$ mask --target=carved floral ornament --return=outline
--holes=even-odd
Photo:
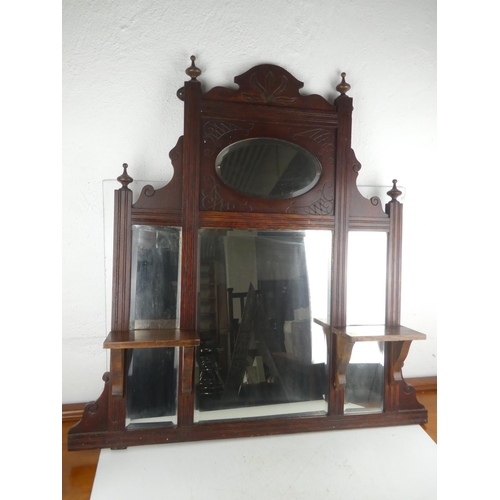
[[[286,76],[282,75],[281,80],[277,81],[273,72],[269,71],[267,74],[263,83],[259,82],[255,73],[252,75],[250,80],[251,86],[255,91],[256,93],[242,92],[242,95],[245,100],[249,102],[258,102],[271,103],[276,102],[286,104],[292,103],[296,101],[296,98],[288,97],[282,95],[285,91],[288,85],[288,80]]]

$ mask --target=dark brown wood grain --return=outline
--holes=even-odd
[[[130,313],[131,275],[132,241],[131,209],[133,197],[131,190],[127,187],[128,183],[122,183],[123,187],[115,192],[114,235],[113,266],[112,304],[111,319],[112,330],[128,330]],[[109,383],[104,387],[110,394],[106,396],[102,395],[101,399],[107,399],[107,429],[115,431],[125,429],[125,409],[126,405],[124,352],[112,351],[110,355],[110,362]],[[101,407],[100,412],[104,411]]]
[[[130,313],[130,290],[131,268],[131,244],[132,234],[131,219],[132,191],[127,187],[123,187],[115,192],[114,235],[113,260],[112,305],[112,330],[128,330]]]
[[[198,234],[200,169],[199,169],[201,145],[200,128],[200,112],[201,84],[196,81],[190,81],[185,83],[185,102],[183,156],[183,199],[182,244],[181,293],[181,302],[180,325],[181,329],[191,330],[196,328],[197,282],[198,248]]]
[[[194,347],[182,347],[180,354],[178,385],[178,429],[188,428],[192,428],[194,417]]]
[[[110,374],[105,374],[104,390],[99,399],[86,406],[81,421],[68,432],[68,449],[73,450],[108,447],[119,448],[136,445],[392,425],[421,424],[427,421],[427,410],[416,400],[415,391],[403,378],[402,369],[412,341],[422,337],[398,338],[389,332],[400,327],[402,236],[402,207],[395,182],[390,194],[392,199],[384,211],[378,198],[366,199],[358,191],[356,182],[361,165],[351,147],[352,98],[346,94],[350,88],[343,75],[338,90],[340,94],[333,103],[318,95],[301,95],[303,83],[284,69],[270,64],[259,65],[234,78],[237,88],[216,87],[203,94],[199,80],[202,76],[193,56],[187,73],[190,78],[177,93],[184,103],[184,131],[170,154],[174,175],[162,189],[145,186],[136,204],[132,205],[132,192],[127,186],[132,181],[125,169],[119,180],[123,186],[115,192],[112,329],[103,345],[111,350]],[[317,229],[333,231],[330,316],[322,325],[327,339],[328,361],[327,415],[306,415],[198,423],[194,423],[196,349],[201,342],[197,331],[198,274],[198,233],[201,228],[296,230]],[[387,335],[381,341],[385,342],[384,409],[380,413],[344,415],[346,369],[354,339],[342,335],[346,322],[347,260],[349,231],[380,231],[388,234],[387,261],[386,314]],[[133,224],[182,227],[180,309],[180,329],[129,331],[131,271],[131,233]],[[239,193],[222,182],[215,170],[215,159],[224,148],[238,140],[263,137],[280,139],[302,147],[318,159],[322,169],[317,184],[307,192],[290,199],[262,199]],[[177,425],[158,425],[133,429],[125,426],[127,388],[125,358],[127,349],[177,346],[179,355],[177,386]]]
[[[172,427],[153,427],[145,429],[129,430],[124,432],[86,433],[73,437],[69,443],[70,450],[86,449],[102,447],[102,442],[105,438],[107,446],[133,446],[145,444],[154,444],[216,439],[226,439],[242,437],[249,437],[343,429],[420,424],[427,421],[427,410],[422,410],[411,411],[348,416],[336,415],[321,417],[310,416],[306,417],[300,417],[255,419],[246,421],[232,421],[212,423],[202,423]]]
[[[169,154],[173,168],[173,174],[167,185],[157,190],[150,186],[146,186],[142,189],[140,197],[134,205],[134,213],[138,213],[153,209],[161,214],[172,213],[178,213],[179,218],[181,217],[182,203],[183,167],[182,169],[183,157],[183,136],[181,136],[176,145]]]
[[[390,217],[390,227],[388,235],[387,260],[387,272],[386,311],[385,320],[387,325],[400,325],[401,293],[401,279],[402,257],[402,211],[403,207],[401,203],[397,201],[392,201],[386,205],[387,212]]]
[[[200,344],[200,340],[197,330],[190,330],[172,329],[168,330],[157,329],[153,330],[142,330],[114,331],[110,332],[103,344],[104,348],[115,349],[148,348],[175,347],[186,346],[184,347],[196,346]]]
[[[95,401],[91,401],[85,405],[80,421],[73,425],[68,432],[68,441],[70,444],[73,439],[79,440],[77,436],[91,432],[106,432],[108,429],[108,420],[109,398],[110,389],[109,384],[109,374],[107,371],[103,376],[103,381],[105,382],[104,389],[100,397]]]
[[[269,64],[263,64],[254,67],[234,78],[234,82],[238,85],[238,89],[216,87],[205,93],[205,98],[218,101],[248,103],[258,106],[266,105],[275,107],[298,108],[331,110],[332,106],[328,101],[321,96],[317,95],[304,96],[299,92],[304,84],[280,66]]]
[[[203,227],[219,227],[245,229],[251,228],[256,229],[279,229],[286,230],[292,227],[297,230],[317,229],[324,230],[333,230],[335,223],[335,218],[331,216],[314,216],[291,214],[261,214],[257,213],[213,212],[202,212],[200,215],[200,225]]]
[[[332,167],[334,160],[337,123],[336,113],[332,110],[327,121],[324,113],[319,115],[311,111],[242,104],[236,105],[218,103],[217,107],[213,103],[203,112],[202,129],[203,153],[201,157],[201,173],[200,210],[230,212],[288,214],[297,214],[315,216],[333,216],[334,206],[334,171]],[[237,141],[252,137],[267,137],[292,142],[312,153],[322,165],[322,174],[316,186],[304,194],[293,199],[275,200],[271,203],[267,200],[249,196],[236,192],[221,181],[215,172],[214,167],[217,155],[227,146]],[[221,108],[226,109],[227,117],[219,118]],[[249,113],[246,109],[252,109],[255,116],[248,118]]]
[[[345,95],[340,95],[335,102],[339,119],[339,123],[337,135],[335,171],[335,207],[334,212],[336,217],[332,253],[331,300],[331,307],[329,325],[341,326],[346,324],[347,264],[347,250],[349,219],[349,192],[350,188],[349,181],[352,177],[348,167],[351,155],[351,127],[352,99]],[[330,371],[329,378],[330,384],[328,402],[328,415],[343,415],[345,394],[345,390],[342,384],[338,385],[339,375],[343,369],[342,365],[343,353],[338,352],[338,345],[336,341],[330,342],[329,365]]]

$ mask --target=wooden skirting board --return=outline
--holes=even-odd
[[[405,377],[405,381],[411,386],[415,388],[416,392],[431,391],[437,391],[437,376],[428,376],[430,377],[406,378]]]
[[[416,392],[431,391],[437,391],[437,376],[431,376],[429,377],[422,377],[405,379],[407,383],[415,388]],[[71,404],[62,404],[62,421],[64,422],[80,420],[83,414],[83,409],[87,403],[75,403]]]
[[[62,404],[62,422],[66,422],[80,420],[83,414],[83,409],[87,403],[76,403],[72,404]]]

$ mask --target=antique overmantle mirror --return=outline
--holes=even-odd
[[[104,374],[104,390],[100,397],[86,406],[82,420],[69,431],[68,446],[72,450],[286,433],[424,423],[428,414],[402,376],[402,366],[413,340],[425,339],[425,335],[400,325],[402,221],[402,206],[395,180],[384,209],[379,197],[363,198],[355,184],[360,166],[351,148],[352,101],[344,73],[337,88],[339,95],[332,103],[318,95],[301,95],[302,83],[280,66],[261,64],[234,79],[238,89],[216,87],[204,93],[199,80],[201,73],[193,56],[186,72],[190,78],[176,95],[184,102],[184,133],[170,154],[174,172],[171,181],[160,190],[146,185],[134,203],[126,164],[118,180],[121,185],[115,192],[112,307],[111,330],[103,345],[110,353],[109,371]]]

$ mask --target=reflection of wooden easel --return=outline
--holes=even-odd
[[[281,384],[287,400],[289,399],[285,386],[272,357],[269,345],[272,340],[272,335],[268,335],[270,330],[267,324],[263,306],[259,297],[251,283],[247,292],[234,293],[232,288],[227,291],[230,299],[229,305],[230,321],[231,327],[238,321],[234,317],[232,300],[235,298],[239,299],[242,306],[242,316],[235,340],[223,397],[223,401],[234,401],[237,397],[244,378],[247,367],[247,359],[250,349],[250,344],[253,335],[257,350],[263,361],[268,368],[272,378]]]
[[[235,317],[234,310],[234,301],[236,298],[239,302],[240,310],[241,317],[245,308],[245,301],[249,292],[234,292],[234,288],[227,288],[228,300],[228,306],[229,326],[230,338],[229,343],[231,356],[233,352],[235,347],[236,339],[239,329],[239,319]],[[255,293],[258,294],[257,290]]]

